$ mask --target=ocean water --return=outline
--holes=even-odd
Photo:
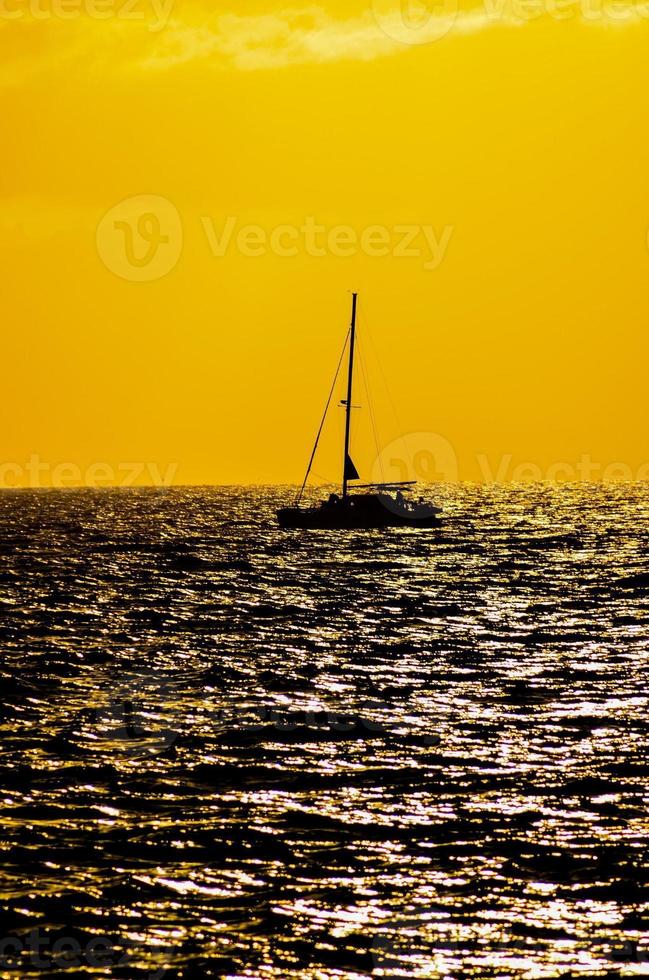
[[[436,488],[447,519],[444,529],[337,532],[280,531],[273,511],[290,493],[276,488],[4,492],[0,494],[1,724],[0,975],[279,978],[520,978],[649,975],[649,868],[646,861],[649,628],[649,488],[642,486]]]

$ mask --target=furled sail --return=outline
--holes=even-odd
[[[347,453],[345,463],[345,480],[356,480],[361,479],[354,464],[349,454]]]

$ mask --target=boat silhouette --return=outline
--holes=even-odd
[[[316,438],[303,483],[293,506],[279,509],[276,516],[282,528],[345,529],[359,529],[393,527],[414,527],[425,528],[438,527],[441,523],[440,508],[421,501],[414,501],[404,496],[416,485],[416,481],[355,484],[360,478],[350,453],[351,420],[358,294],[353,292],[351,322],[343,351]],[[300,507],[301,502],[327,414],[347,342],[349,346],[347,396],[341,403],[345,408],[345,419],[342,488],[341,493],[331,493],[328,498],[315,507]],[[350,483],[354,483],[354,493],[350,492]]]

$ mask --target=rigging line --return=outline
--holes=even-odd
[[[347,334],[329,393],[324,411],[320,424],[303,483],[295,501],[295,506],[299,506],[311,469],[324,425],[329,407],[334,391],[339,373],[351,332],[351,327]]]
[[[358,351],[362,377],[366,395],[373,435],[382,482],[384,480],[383,463],[381,455],[374,409],[369,387],[365,365],[365,359],[363,355],[363,348],[360,342],[360,338],[357,337]]]
[[[381,456],[376,422],[373,404],[370,392],[365,365],[365,361],[360,343],[358,344],[359,353],[359,358],[364,387],[366,394],[370,418],[377,457],[382,481],[384,478],[382,460]]]
[[[367,319],[364,306],[361,312],[364,322],[365,333],[369,338],[370,342],[379,370],[392,412],[399,434],[399,438],[403,443],[411,468],[414,464],[413,461],[414,457],[410,450],[407,437],[403,432],[403,428],[389,387],[387,381],[377,349],[374,343]]]

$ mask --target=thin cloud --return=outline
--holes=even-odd
[[[619,0],[576,0],[568,7],[565,0],[537,0],[536,11],[531,0],[473,0],[475,6],[461,9],[456,5],[467,0],[439,0],[446,5],[432,14],[428,8],[413,5],[407,18],[395,0],[369,0],[370,5],[363,15],[343,19],[333,17],[319,6],[292,8],[271,14],[245,15],[222,13],[206,15],[203,7],[184,8],[182,17],[134,22],[116,17],[105,22],[84,15],[73,21],[25,18],[0,22],[0,40],[11,41],[0,68],[0,87],[14,86],[63,72],[101,77],[123,73],[163,73],[190,64],[218,70],[262,71],[304,64],[323,64],[343,60],[368,61],[401,53],[411,48],[497,28],[521,28],[543,17],[561,27],[563,21],[576,21],[593,26],[622,27],[649,20],[649,2],[621,4]]]
[[[558,23],[573,20],[594,26],[621,27],[649,20],[649,4],[600,0],[537,0],[537,6],[517,0],[482,0],[473,7],[461,9],[457,0],[444,0],[444,7],[433,13],[424,6],[412,6],[408,18],[392,0],[371,0],[371,7],[362,17],[335,19],[318,7],[289,9],[276,14],[248,16],[221,14],[210,23],[196,27],[172,20],[166,29],[156,37],[155,48],[140,64],[144,68],[162,71],[190,62],[202,61],[216,66],[250,71],[282,68],[294,65],[342,60],[370,60],[403,52],[410,46],[420,46],[456,36],[476,33],[495,28],[521,28],[544,17]]]
[[[212,26],[193,28],[173,22],[156,40],[156,51],[141,63],[144,68],[163,70],[196,60],[212,61],[216,65],[244,70],[273,69],[308,63],[323,63],[340,60],[371,60],[403,51],[406,45],[398,38],[405,33],[401,15],[396,13],[380,19],[369,12],[361,17],[344,20],[331,18],[320,8],[286,10],[279,14],[258,16],[220,15]],[[496,21],[481,9],[450,14],[445,13],[429,18],[428,23],[417,30],[417,44],[427,43],[451,32],[470,33],[495,25]]]

